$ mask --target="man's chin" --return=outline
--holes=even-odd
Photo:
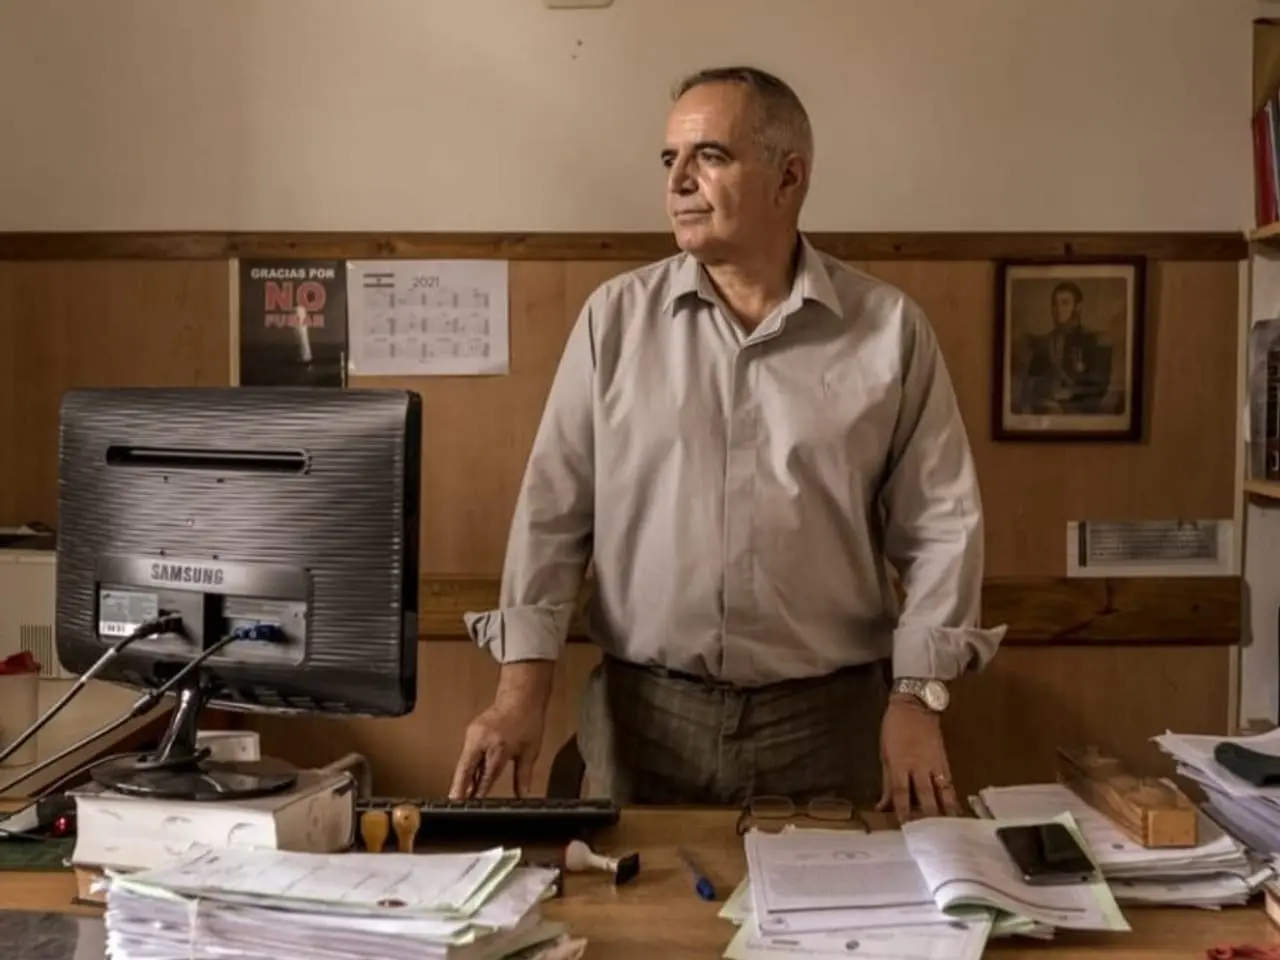
[[[673,233],[676,244],[681,251],[697,257],[712,254],[718,245],[716,239],[703,229],[696,228],[676,223]]]

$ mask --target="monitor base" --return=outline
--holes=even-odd
[[[187,765],[170,767],[156,766],[151,757],[144,754],[106,760],[94,767],[91,773],[93,781],[111,791],[132,796],[212,802],[224,800],[239,800],[271,795],[292,789],[298,780],[295,773],[266,769],[261,763],[200,760]]]
[[[198,744],[198,720],[210,694],[197,676],[177,690],[177,703],[164,736],[155,752],[108,759],[96,764],[89,773],[93,781],[106,789],[131,796],[212,802],[247,799],[280,793],[292,789],[297,783],[297,771],[258,761],[241,763],[211,760],[209,748]]]

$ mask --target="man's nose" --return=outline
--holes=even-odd
[[[669,191],[674,194],[684,196],[696,191],[696,182],[689,172],[688,163],[678,161],[670,167],[669,178]]]

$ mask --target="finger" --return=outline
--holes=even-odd
[[[906,824],[911,818],[911,790],[909,774],[907,770],[891,769],[892,807],[899,824]]]
[[[891,775],[887,765],[882,763],[882,789],[878,800],[875,807],[877,812],[884,812],[890,809],[892,801],[891,784]]]
[[[508,759],[508,752],[500,745],[494,745],[485,751],[483,758],[483,766],[475,796],[480,797],[487,796],[505,767]]]
[[[919,803],[922,815],[926,817],[936,817],[939,813],[939,805],[932,776],[925,770],[918,769],[912,773],[912,781],[917,799]]]
[[[532,751],[526,751],[515,759],[513,779],[513,786],[516,798],[522,798],[531,792],[534,762],[534,756]]]
[[[449,791],[449,798],[455,800],[468,799],[476,778],[477,768],[483,755],[482,751],[476,744],[466,743],[456,766],[452,784]]]
[[[952,782],[949,773],[944,773],[936,778],[937,791],[942,803],[943,813],[947,816],[963,816],[963,810]]]

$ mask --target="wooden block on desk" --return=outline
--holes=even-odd
[[[1076,750],[1059,749],[1059,780],[1086,802],[1105,815],[1129,837],[1148,848],[1186,847],[1198,845],[1198,812],[1194,804],[1173,784],[1151,777],[1138,777],[1126,770],[1120,760],[1092,746]]]

